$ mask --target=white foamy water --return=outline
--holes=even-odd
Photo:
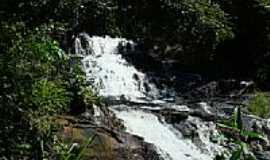
[[[77,54],[84,55],[84,59],[82,60],[87,76],[88,80],[92,81],[94,86],[98,88],[99,95],[106,97],[113,97],[117,99],[124,97],[128,100],[133,101],[139,101],[142,99],[149,99],[148,94],[152,98],[158,97],[159,92],[156,87],[147,80],[147,76],[128,63],[118,52],[119,52],[118,48],[120,44],[124,45],[128,43],[132,46],[134,46],[133,42],[121,38],[101,37],[91,37],[84,33],[82,33],[75,41],[75,51]],[[200,133],[199,138],[202,140],[204,149],[198,147],[189,140],[183,138],[180,132],[175,129],[170,125],[162,122],[153,114],[149,112],[142,111],[152,106],[141,107],[142,110],[135,110],[127,109],[128,106],[123,105],[113,110],[118,118],[123,120],[128,132],[143,137],[146,142],[154,144],[154,145],[165,160],[208,160],[213,159],[213,152],[216,148],[209,140],[209,131],[206,129],[210,126],[203,125],[199,126],[198,132]],[[189,110],[183,106],[182,106],[171,106],[177,110]],[[157,99],[153,99],[152,104],[164,102]],[[98,112],[95,113],[96,117],[98,117]],[[145,84],[147,84],[147,90]]]
[[[219,134],[217,130],[216,129],[216,125],[212,122],[203,122],[200,118],[192,117],[187,117],[189,118],[185,121],[190,121],[194,124],[196,124],[197,128],[198,138],[199,142],[193,142],[198,146],[200,146],[200,150],[204,153],[207,154],[212,157],[213,160],[216,155],[220,155],[224,153],[225,152],[225,148],[216,143],[211,142],[211,136],[217,138],[219,137]]]
[[[83,61],[88,78],[94,82],[94,86],[98,86],[100,95],[106,97],[111,96],[120,98],[119,97],[123,96],[127,99],[134,100],[138,100],[142,98],[145,98],[145,94],[147,94],[144,84],[147,80],[144,74],[136,69],[135,67],[128,64],[126,60],[118,53],[118,47],[120,44],[124,45],[128,43],[134,46],[133,42],[125,40],[120,38],[102,37],[91,37],[85,36],[89,41],[87,44],[92,47],[92,53],[84,57]],[[152,88],[152,92],[156,92],[156,89],[153,84],[150,88]],[[83,53],[89,53],[89,49],[83,49]],[[77,46],[81,48],[81,44],[77,42]]]
[[[115,110],[117,117],[123,120],[128,132],[143,137],[146,142],[154,144],[158,149],[158,151],[164,159],[173,160],[211,160],[214,158],[210,155],[202,153],[198,147],[193,144],[190,140],[184,140],[181,134],[169,125],[161,123],[155,115],[141,111],[130,110],[120,111]]]

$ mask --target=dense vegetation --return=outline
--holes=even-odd
[[[152,53],[162,59],[172,59],[178,61],[179,64],[193,68],[197,71],[204,71],[213,73],[220,76],[229,75],[251,77],[255,78],[260,82],[265,85],[269,77],[268,54],[269,56],[269,16],[270,12],[269,5],[269,0],[203,0],[159,0],[155,1],[137,0],[130,1],[116,0],[59,0],[55,1],[47,0],[33,1],[19,0],[15,1],[1,1],[0,16],[2,21],[22,21],[29,27],[33,27],[45,23],[65,23],[70,32],[67,33],[67,40],[71,40],[71,35],[80,31],[85,31],[91,34],[119,36],[130,38],[141,43],[148,53]],[[64,39],[60,39],[62,43]]]
[[[55,155],[53,149],[53,135],[56,127],[54,121],[56,115],[63,114],[70,111],[75,112],[73,105],[76,105],[76,111],[85,110],[86,107],[91,107],[95,100],[94,95],[90,89],[86,85],[84,73],[81,68],[79,63],[73,63],[74,59],[70,58],[63,50],[59,48],[59,43],[48,36],[49,31],[55,29],[48,26],[43,26],[37,27],[33,30],[29,30],[19,23],[9,25],[4,23],[1,27],[1,52],[0,59],[1,63],[0,70],[1,75],[0,111],[1,115],[0,121],[1,125],[0,132],[0,145],[6,147],[1,147],[0,154],[2,159],[4,157],[11,159],[22,159],[25,157],[30,157],[34,159],[39,159],[48,158]]]
[[[70,112],[82,111],[96,101],[91,89],[87,88],[84,79],[84,74],[79,65],[74,65],[73,60],[67,55],[72,49],[72,37],[81,31],[85,31],[91,34],[102,35],[121,36],[129,38],[141,44],[146,52],[161,60],[168,59],[175,60],[180,66],[194,69],[193,71],[202,72],[216,76],[235,77],[243,76],[256,80],[265,89],[270,87],[267,83],[270,79],[269,55],[270,51],[270,0],[158,0],[154,1],[146,0],[35,0],[1,0],[0,5],[0,122],[0,146],[7,146],[0,148],[0,156],[7,157],[14,155],[13,159],[18,159],[27,156],[38,159],[53,156],[49,153],[54,153],[52,146],[53,116]],[[260,111],[253,106],[262,101],[265,105],[269,104],[258,97],[251,103],[251,110],[266,118],[264,107]]]

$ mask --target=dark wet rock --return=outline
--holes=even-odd
[[[219,81],[219,84],[220,94],[225,95],[231,96],[231,97],[235,96],[239,96],[245,94],[243,93],[253,92],[254,90],[254,82],[252,81],[241,81],[233,79],[229,79],[227,80],[223,80]]]
[[[270,137],[270,119],[266,120],[265,120],[262,126],[263,130],[263,132],[267,133],[265,134],[268,135],[269,139]]]
[[[86,148],[85,152],[83,152],[83,157],[86,159],[123,160],[151,160],[155,159],[157,160],[161,160],[153,145],[145,143],[142,139],[131,135],[126,133],[119,133],[121,141],[120,141],[110,134],[104,131],[97,128],[88,126],[82,127],[74,126],[74,123],[64,127],[63,134],[62,132],[63,137],[66,141],[68,140],[72,142],[72,144],[82,145],[86,142],[88,138],[92,138],[93,140],[89,147]]]
[[[177,123],[173,125],[176,129],[180,131],[184,137],[191,138],[195,138],[193,137],[198,136],[196,131],[197,129],[197,128],[196,124],[195,124],[190,121],[184,121]]]
[[[185,98],[188,99],[198,100],[208,98],[216,96],[219,92],[218,87],[218,83],[215,81],[211,82],[210,82],[204,85],[194,89],[190,91],[185,94],[184,95]]]
[[[194,102],[198,101],[197,102],[209,100],[219,97],[219,98],[223,98],[227,97],[227,99],[236,98],[240,98],[241,96],[254,90],[254,84],[251,80],[251,82],[247,81],[241,81],[230,79],[229,80],[225,80],[215,81],[208,82],[195,88],[190,90],[182,95],[183,98],[188,102],[192,101]],[[180,103],[183,101],[176,101],[176,103]]]
[[[261,123],[259,117],[254,116],[250,115],[243,115],[242,118],[243,123],[243,127],[247,130],[255,130],[259,132],[260,130],[261,132]]]
[[[265,119],[252,115],[248,115],[244,114],[242,118],[243,122],[243,125],[246,130],[252,131],[266,135],[266,137],[270,138],[270,133],[269,135],[270,127],[270,121],[269,119]]]
[[[157,155],[156,148],[151,144],[145,143],[143,139],[139,137],[130,135],[129,134],[125,134],[124,137],[125,141],[117,151],[119,157],[117,157],[117,160],[162,160],[158,153]]]
[[[216,119],[215,111],[213,107],[212,107],[206,103],[204,102],[200,102],[202,103],[196,103],[192,105],[190,105],[191,111],[190,110],[190,115],[194,116],[199,117],[207,121],[212,121]]]
[[[233,113],[235,109],[235,105],[226,103],[224,102],[212,102],[211,104],[212,108],[218,119],[229,119]]]
[[[242,118],[243,123],[243,127],[247,130],[257,131],[258,132],[262,132],[262,126],[263,120],[260,118],[256,116],[250,115],[243,115]]]
[[[199,103],[197,105],[199,106],[194,110],[193,115],[196,115],[201,118],[205,120],[215,120],[215,110],[211,106],[204,102]]]
[[[188,118],[189,114],[189,109],[185,106],[169,106],[171,107],[167,107],[160,110],[159,113],[160,114],[164,117],[166,122],[172,124],[177,123]]]
[[[257,159],[260,160],[270,160],[270,151],[259,151],[261,152],[256,152],[254,153]]]
[[[233,128],[228,127],[220,125],[219,123],[218,128],[218,130],[222,132],[225,135],[234,139],[237,139],[247,143],[250,144],[250,148],[254,151],[260,151],[269,150],[270,148],[270,146],[269,135],[268,135],[263,131],[263,127],[265,122],[266,121],[258,117],[250,115],[247,115],[243,114],[242,119],[244,131],[245,129],[246,133],[254,133],[260,136],[245,136],[245,135],[240,133],[240,131]]]
[[[151,111],[163,116],[167,122],[168,123],[177,123],[188,118],[188,116],[192,116],[199,117],[206,121],[211,121],[215,120],[217,116],[216,115],[215,109],[206,103],[202,102],[200,103],[196,103],[188,105],[190,106],[180,105],[172,105],[172,104],[165,107],[158,108]]]
[[[188,118],[188,114],[181,112],[164,112],[166,113],[162,113],[165,118],[165,121],[168,123],[176,123],[180,121],[184,120]]]
[[[254,141],[250,143],[250,147],[251,147],[253,151],[258,152],[259,151],[263,151],[263,147],[258,141]]]
[[[124,127],[121,121],[117,119],[113,113],[109,110],[107,106],[93,106],[93,111],[89,112],[82,113],[81,115],[73,116],[60,116],[56,117],[56,122],[61,126],[58,131],[58,135],[62,140],[69,141],[73,145],[79,146],[84,144],[89,138],[93,138],[93,142],[86,149],[83,156],[87,159],[122,160],[162,160],[157,152],[155,147],[151,144],[146,143],[142,138],[128,134],[129,133],[124,132]]]
[[[257,159],[253,152],[249,151],[246,153],[244,153],[245,160],[246,159],[251,160],[257,160]]]
[[[139,74],[135,74],[133,75],[133,79],[135,79],[137,81],[141,80],[140,79],[138,75]]]

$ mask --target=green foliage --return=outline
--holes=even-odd
[[[49,131],[51,127],[50,122],[45,115],[49,115],[52,113],[45,113],[49,110],[52,111],[54,110],[48,107],[59,107],[60,104],[65,105],[68,100],[64,100],[65,104],[61,102],[59,98],[63,98],[64,94],[63,86],[57,85],[62,74],[58,70],[65,61],[62,51],[59,49],[58,44],[45,34],[43,27],[30,31],[25,29],[23,23],[18,23],[14,25],[7,25],[1,26],[1,42],[2,52],[0,57],[1,65],[0,69],[1,77],[0,109],[1,117],[1,130],[0,135],[1,137],[0,146],[6,146],[5,149],[0,151],[0,154],[9,158],[22,159],[26,155],[32,152],[33,153],[40,149],[39,139],[33,137],[39,137],[45,135],[50,135]],[[5,138],[5,135],[9,135],[9,137]],[[58,98],[56,99],[50,99],[47,98]],[[48,79],[48,83],[44,82]],[[29,147],[21,147],[23,146],[31,146]],[[4,144],[9,144],[8,146]]]
[[[92,85],[88,83],[86,79],[87,79],[85,73],[80,64],[82,63],[75,58],[73,60],[73,64],[71,68],[71,72],[69,76],[69,83],[68,87],[71,94],[71,95],[73,102],[78,103],[84,103],[82,104],[86,106],[84,107],[89,107],[91,108],[93,104],[100,104],[101,100],[100,99],[94,91],[94,89],[90,86]]]
[[[245,143],[240,141],[237,141],[236,144],[238,144],[238,148],[234,151],[233,151],[231,156],[230,159],[231,160],[256,160],[256,156],[255,158],[254,155],[252,155],[249,151],[248,152],[249,148],[248,144]]]
[[[56,23],[60,22],[66,24],[67,28],[72,29],[77,29],[97,34],[105,34],[118,35],[120,34],[119,29],[116,22],[118,18],[116,14],[117,10],[116,1],[110,0],[58,0],[18,0],[10,1],[4,0],[0,2],[0,19],[4,21],[22,21],[31,28],[34,27],[51,22]]]
[[[83,156],[87,150],[87,149],[94,141],[96,137],[96,135],[95,135],[92,137],[87,138],[87,140],[81,145],[75,143],[65,142],[61,142],[61,141],[56,139],[55,142],[54,146],[53,146],[59,160],[82,160],[83,158]]]
[[[258,92],[254,95],[256,96],[250,101],[249,106],[249,110],[254,114],[264,118],[269,118],[270,116],[270,97],[269,93]]]
[[[245,130],[243,127],[242,117],[242,113],[240,107],[236,107],[234,112],[231,118],[231,123],[227,124],[218,124],[219,127],[229,130],[234,134],[238,136],[228,137],[233,139],[233,144],[234,142],[237,146],[236,150],[233,151],[231,155],[230,160],[255,160],[253,156],[249,154],[249,145],[245,140],[244,142],[243,138],[247,139],[251,139],[264,140],[265,138],[262,134],[251,131]]]
[[[231,75],[233,72],[237,76],[249,76],[255,78],[260,83],[263,88],[267,87],[269,90],[268,80],[269,82],[269,70],[267,70],[269,62],[269,53],[270,49],[269,45],[270,39],[269,35],[270,31],[268,26],[270,24],[268,19],[270,11],[269,6],[269,0],[213,0],[217,3],[220,4],[221,8],[227,13],[230,20],[230,22],[234,24],[233,30],[235,35],[233,39],[221,45],[217,51],[216,64],[218,66],[224,65],[224,70]],[[245,60],[242,60],[244,56]],[[247,70],[250,72],[245,72]]]
[[[71,59],[60,48],[58,43],[48,35],[55,29],[53,25],[43,25],[32,30],[25,27],[24,23],[18,23],[12,24],[1,22],[2,24],[0,31],[0,75],[1,73],[0,82],[0,138],[1,136],[0,145],[5,147],[0,150],[0,159],[4,157],[14,159],[23,159],[26,157],[36,159],[40,159],[44,157],[50,157],[51,152],[49,147],[52,143],[53,132],[58,129],[54,121],[54,116],[65,113],[70,110],[70,104],[74,99],[75,95],[81,95],[81,97],[86,97],[88,105],[95,103],[94,94],[89,88],[84,88],[86,85],[84,74],[80,65],[70,66]],[[82,105],[84,105],[84,99],[81,99]],[[71,89],[75,87],[80,89],[78,90]],[[77,105],[78,109],[83,106]],[[76,84],[71,82],[76,81]]]
[[[121,36],[138,41],[148,50],[163,59],[171,58],[178,61],[181,65],[185,65],[199,70],[208,69],[212,71],[210,65],[225,66],[223,69],[229,73],[242,74],[246,69],[251,71],[244,74],[247,76],[256,76],[257,80],[263,85],[269,86],[266,82],[270,79],[269,68],[267,64],[269,64],[269,27],[269,0],[160,0],[153,1],[141,0],[135,0],[131,1],[119,0],[57,0],[17,0],[13,1],[3,0],[0,3],[0,20],[8,22],[23,22],[24,25],[32,29],[43,24],[51,23],[55,24],[60,23],[65,24],[65,27],[75,32],[87,31],[91,34],[100,35],[108,34],[114,36]],[[8,32],[4,35],[9,35]]]
[[[56,129],[57,125],[56,127],[53,117],[45,113],[45,115],[42,115],[40,112],[36,111],[33,113],[28,114],[30,126],[35,129],[36,129],[37,135],[42,136],[42,137],[46,142],[50,139],[53,134],[52,131]]]
[[[94,93],[92,88],[88,86],[83,88],[83,92],[82,94],[84,98],[83,98],[86,105],[88,106],[92,106],[94,104],[100,104],[101,102],[100,96],[99,98],[96,94],[97,93]]]
[[[224,11],[220,8],[218,4],[207,0],[185,0],[181,1],[165,0],[154,1],[138,0],[128,2],[119,0],[120,20],[119,24],[121,29],[121,33],[126,37],[134,39],[138,39],[144,43],[147,49],[154,51],[155,54],[163,58],[170,58],[178,60],[183,64],[185,64],[189,66],[194,65],[204,64],[210,60],[213,56],[214,51],[217,46],[224,41],[233,38],[233,33],[231,24],[228,20],[227,16]],[[139,4],[144,4],[143,6]]]
[[[232,127],[233,127],[241,131],[243,130],[243,126],[241,109],[240,107],[236,107],[233,114],[232,119]]]
[[[86,81],[85,75],[77,61],[69,57],[60,49],[59,44],[55,39],[62,40],[67,37],[58,37],[68,28],[75,32],[86,31],[92,34],[102,35],[107,34],[117,36],[121,35],[143,43],[144,47],[162,59],[172,58],[186,65],[203,67],[215,60],[219,66],[226,64],[236,70],[241,66],[245,71],[249,70],[263,83],[268,82],[270,78],[269,65],[269,32],[269,11],[270,0],[183,0],[179,1],[167,0],[150,1],[146,0],[136,0],[132,1],[120,0],[115,1],[111,0],[15,0],[11,1],[3,0],[0,3],[0,124],[0,145],[7,147],[0,150],[0,154],[8,158],[12,154],[17,155],[12,159],[24,159],[23,155],[28,155],[32,153],[39,155],[38,151],[45,152],[44,143],[49,144],[54,127],[53,115],[65,112],[72,106],[79,108],[91,107],[95,102],[99,104],[100,100]],[[268,119],[270,115],[268,95],[263,93],[258,93],[248,106],[251,112]],[[237,107],[230,124],[222,126],[233,130],[245,137],[263,139],[262,135],[243,130],[241,110]],[[243,144],[239,144],[239,149],[234,152],[236,159],[244,149]],[[41,157],[33,157],[29,156],[33,159],[37,159]],[[34,140],[33,135],[39,138]],[[74,61],[75,65],[71,65]]]
[[[8,30],[11,28],[15,28],[13,29],[15,33],[14,38],[10,39],[5,39],[7,40],[6,44],[11,44],[4,47],[3,52],[0,58],[2,63],[1,64],[1,81],[3,86],[2,93],[4,97],[12,96],[14,97],[8,98],[24,110],[30,109],[28,104],[32,104],[31,101],[32,90],[35,83],[41,79],[45,79],[55,81],[59,81],[60,78],[64,76],[62,72],[65,68],[67,61],[66,57],[63,52],[58,46],[58,43],[54,41],[43,32],[46,32],[42,29],[37,28],[35,31],[29,32],[31,31],[16,32],[17,29],[12,25],[3,29]]]
[[[252,131],[242,130],[241,135],[248,138],[253,139],[264,140],[265,138],[262,134],[258,133]]]
[[[41,80],[37,82],[36,82],[33,87],[32,96],[33,105],[38,108],[38,112],[42,114],[50,114],[48,115],[64,112],[62,111],[67,111],[67,108],[70,102],[69,96],[67,91],[63,86],[59,85],[54,82],[45,80]]]
[[[214,31],[215,33],[216,38],[216,42],[219,43],[225,40],[230,39],[233,37],[232,29],[224,11],[221,10],[219,5],[216,3],[211,2],[207,0],[197,0],[193,1],[187,0],[182,1],[184,2],[178,2],[179,4],[178,3],[179,6],[184,5],[183,9],[184,8],[187,8],[187,11],[181,11],[184,12],[191,12],[196,13],[198,17],[199,23],[208,27]]]
[[[238,149],[233,152],[230,158],[230,160],[238,160],[242,159],[243,160],[247,160],[243,157],[245,157],[244,153],[247,153],[248,148],[246,143],[244,143],[240,141],[241,142],[237,142],[238,146],[239,145]]]

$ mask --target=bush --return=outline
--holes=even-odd
[[[75,60],[75,65],[73,61],[73,65],[71,68],[71,72],[69,76],[68,91],[70,92],[71,96],[71,101],[70,110],[71,114],[79,114],[85,111],[86,111],[87,108],[91,108],[93,104],[98,104],[100,103],[100,99],[96,94],[91,86],[92,85],[88,83],[86,79],[86,75],[81,66],[80,63]]]
[[[172,59],[182,65],[199,69],[206,68],[212,62],[216,48],[225,41],[233,38],[234,36],[232,23],[230,23],[228,15],[222,10],[218,4],[213,1],[205,0],[183,0],[179,1],[171,0],[159,0],[155,1],[137,0],[127,2],[122,0],[118,1],[118,17],[119,15],[118,23],[121,33],[124,37],[139,41],[139,42],[144,48],[146,53],[150,53],[161,60],[166,59]]]
[[[9,159],[25,159],[26,156],[30,159],[39,159],[42,154],[43,150],[40,144],[45,142],[47,146],[51,140],[51,135],[53,124],[52,116],[67,111],[70,104],[70,94],[67,89],[70,69],[69,64],[69,59],[59,47],[59,44],[50,37],[48,35],[49,26],[42,26],[30,31],[20,23],[10,25],[7,23],[1,27],[0,34],[0,45],[1,49],[0,58],[1,65],[0,66],[0,124],[0,145],[5,147],[0,149],[0,155]]]
[[[264,118],[270,118],[270,95],[269,93],[265,93],[260,92],[256,93],[254,98],[251,101],[249,105],[249,110],[254,114]]]
[[[91,108],[93,104],[100,104],[101,102],[101,101],[100,97],[97,96],[91,87],[87,86],[89,87],[85,87],[83,90],[84,101],[87,106],[91,106]]]
[[[268,83],[269,79],[269,75],[268,66],[270,58],[269,56],[270,46],[269,48],[270,39],[269,35],[270,31],[268,26],[270,25],[269,17],[270,11],[269,7],[270,1],[268,0],[213,0],[220,4],[221,8],[228,14],[230,18],[230,22],[234,24],[234,38],[229,41],[220,45],[216,55],[216,66],[222,68],[227,72],[222,74],[225,74],[244,77],[242,76],[256,78],[260,82],[261,88],[269,89],[270,87]],[[244,72],[248,70],[250,72]]]
[[[48,115],[63,113],[61,112],[67,111],[67,108],[70,102],[69,94],[66,89],[62,86],[51,81],[43,80],[37,81],[34,85],[32,93],[32,98],[33,104],[36,109],[39,113],[44,114],[50,114]]]

